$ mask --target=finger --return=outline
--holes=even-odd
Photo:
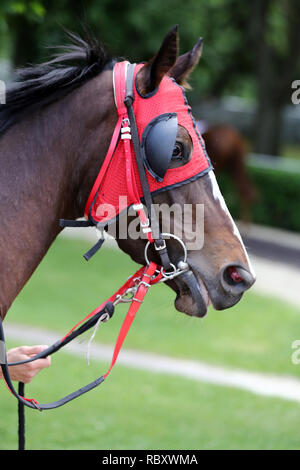
[[[11,375],[14,380],[18,380],[23,382],[27,384],[31,382],[34,377],[44,368],[49,367],[51,362],[49,357],[46,359],[40,359],[31,363],[29,363],[24,366],[12,371]]]
[[[32,356],[40,353],[49,347],[47,346],[49,345],[33,345],[35,346],[26,347],[27,352],[25,353],[28,355]]]
[[[25,383],[26,384],[30,382],[36,373],[27,367],[22,366],[22,367],[18,366],[16,367],[10,367],[10,375],[12,380],[14,380]]]
[[[41,369],[49,367],[51,364],[51,359],[49,355],[48,357],[43,359],[39,359],[27,365],[30,365],[30,368],[35,374],[39,372]]]
[[[22,345],[24,346],[17,347],[12,349],[8,351],[8,355],[9,353],[14,354],[27,355],[30,348],[30,346]]]

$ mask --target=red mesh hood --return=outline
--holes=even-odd
[[[199,177],[208,171],[211,167],[210,161],[206,153],[204,142],[197,128],[191,113],[191,109],[187,102],[183,88],[176,83],[172,78],[165,76],[162,80],[157,90],[147,97],[142,97],[137,91],[134,79],[134,99],[133,106],[140,140],[147,125],[155,118],[166,113],[176,113],[178,124],[182,126],[188,131],[193,143],[193,153],[190,161],[181,167],[168,169],[162,182],[159,182],[146,170],[149,185],[151,193],[159,192],[177,186],[184,184]],[[111,221],[111,214],[103,214],[103,204],[109,204],[115,207],[115,216],[135,202],[130,199],[126,179],[126,168],[123,141],[120,139],[112,156],[105,174],[89,207],[89,216],[96,222],[105,223]],[[135,159],[133,157],[133,168],[140,198],[143,197],[138,171]],[[135,65],[134,78],[143,65]],[[120,204],[120,196],[123,196],[123,203]],[[134,156],[133,146],[131,142],[131,151]]]

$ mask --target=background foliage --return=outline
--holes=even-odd
[[[276,227],[288,230],[300,232],[300,220],[299,216],[300,198],[300,172],[292,172],[279,169],[264,168],[260,166],[249,164],[248,169],[248,173],[258,192],[258,199],[251,209],[251,218],[254,223]],[[239,218],[241,209],[239,199],[237,194],[233,187],[231,178],[226,173],[222,173],[218,177],[219,184],[229,209],[233,217]]]
[[[66,42],[61,26],[77,31],[81,31],[81,23],[87,23],[96,35],[100,37],[109,48],[113,55],[125,56],[133,60],[144,60],[152,56],[159,46],[163,37],[173,24],[179,23],[181,51],[188,51],[200,36],[204,37],[205,51],[201,66],[194,74],[194,84],[199,96],[207,95],[220,96],[224,91],[255,98],[255,74],[257,51],[254,46],[253,39],[257,32],[253,25],[263,13],[255,9],[257,1],[249,2],[241,2],[237,0],[212,0],[204,1],[186,0],[183,5],[182,0],[161,0],[143,1],[129,0],[125,2],[118,0],[83,0],[76,2],[69,0],[2,0],[0,7],[0,30],[2,38],[9,39],[15,66],[44,59],[46,54],[45,45],[55,45]],[[293,0],[281,1],[259,0],[258,4],[267,8],[267,17],[264,31],[260,32],[275,57],[279,56],[283,62],[290,57],[288,38],[288,32],[291,27],[287,13],[298,3]],[[18,39],[20,35],[24,37],[22,30],[26,30],[26,42],[20,43]],[[2,43],[2,54],[6,52],[7,43]]]
[[[0,56],[10,60],[13,66],[22,66],[48,59],[53,50],[48,47],[66,43],[64,28],[83,34],[84,25],[88,26],[95,36],[100,38],[112,56],[123,57],[133,61],[147,60],[157,51],[166,32],[175,24],[179,23],[180,43],[180,52],[184,53],[192,48],[200,35],[204,38],[204,49],[200,64],[193,73],[191,80],[192,90],[189,95],[192,105],[208,100],[215,100],[228,95],[243,97],[255,106],[256,110],[252,119],[250,141],[254,152],[280,156],[287,143],[282,141],[283,112],[286,105],[291,103],[291,82],[300,77],[300,0],[254,0],[250,3],[237,0],[184,0],[160,0],[142,1],[100,0],[2,0],[0,4]],[[297,184],[290,183],[287,175],[279,175],[276,184],[280,194],[273,192],[273,181],[277,174],[252,169],[253,179],[265,193],[259,207],[254,208],[254,220],[266,223],[272,222],[291,229],[299,229],[300,224],[295,213],[291,213],[289,217],[282,217],[280,207],[290,201],[295,211],[299,200]],[[299,144],[295,147],[293,156],[300,156]],[[235,194],[229,194],[229,199],[234,200]],[[233,203],[234,214],[238,214]],[[272,203],[273,210],[268,210]]]

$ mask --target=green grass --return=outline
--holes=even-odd
[[[165,284],[154,287],[149,293],[134,322],[133,327],[126,340],[126,347],[167,354],[174,356],[204,360],[213,364],[221,364],[248,369],[274,373],[300,375],[300,368],[291,363],[291,343],[300,337],[300,310],[274,299],[248,292],[239,304],[232,308],[224,311],[216,311],[211,309],[204,319],[190,318],[176,311],[174,307],[174,294]],[[28,284],[16,300],[7,317],[9,321],[40,326],[58,331],[58,336],[67,331],[82,318],[112,294],[138,267],[124,253],[106,248],[87,264],[81,256],[88,246],[81,241],[58,239]],[[119,306],[112,320],[101,327],[96,339],[102,343],[114,343],[128,306]]]
[[[261,397],[237,389],[215,386],[185,379],[126,368],[117,364],[108,380],[97,389],[62,408],[41,413],[27,409],[27,449],[299,449],[300,404],[267,397]],[[173,304],[174,295],[165,285],[153,287],[141,309],[126,340],[126,347],[171,355],[177,357],[197,359],[216,364],[263,372],[299,375],[299,368],[291,363],[291,342],[300,338],[299,310],[273,299],[249,292],[237,306],[223,312],[210,311],[205,320],[191,319],[175,311]],[[126,255],[114,250],[105,249],[87,264],[81,256],[88,246],[82,241],[58,239],[8,313],[7,321],[57,330],[59,337],[103,300],[111,295],[138,267]],[[86,366],[85,358],[74,358],[64,352],[53,356],[51,367],[41,372],[26,389],[26,395],[43,402],[55,400],[91,381],[107,370],[108,363],[92,362],[90,367]],[[16,402],[1,383],[0,387],[1,409],[0,431],[1,435],[0,449],[16,449]],[[100,328],[96,340],[104,344],[114,342],[126,310],[123,306],[118,308],[112,320]]]
[[[300,148],[299,144],[284,144],[281,153],[283,157],[298,159],[300,159]]]
[[[228,449],[300,449],[299,434],[300,405],[281,400],[255,396],[249,393],[229,388],[212,386],[194,381],[129,369],[119,365],[114,370],[109,379],[97,389],[57,410],[41,412],[26,409],[27,449]],[[104,368],[103,364],[94,362],[87,368],[83,359],[75,360],[64,353],[54,359],[52,367],[42,372],[27,389],[27,396],[34,397],[42,402],[55,399],[95,378]],[[1,391],[1,420],[0,424],[1,442],[0,449],[16,449],[16,401],[2,386]]]

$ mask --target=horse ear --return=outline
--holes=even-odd
[[[197,65],[200,59],[202,53],[202,49],[203,39],[199,38],[192,50],[183,55],[179,56],[174,66],[169,70],[168,75],[175,79],[178,84],[186,88],[190,88],[187,82],[188,77]]]
[[[175,25],[168,33],[165,37],[159,50],[155,56],[140,69],[137,76],[137,86],[141,95],[145,95],[155,90],[159,85],[162,79],[174,65],[178,56],[178,25]]]

